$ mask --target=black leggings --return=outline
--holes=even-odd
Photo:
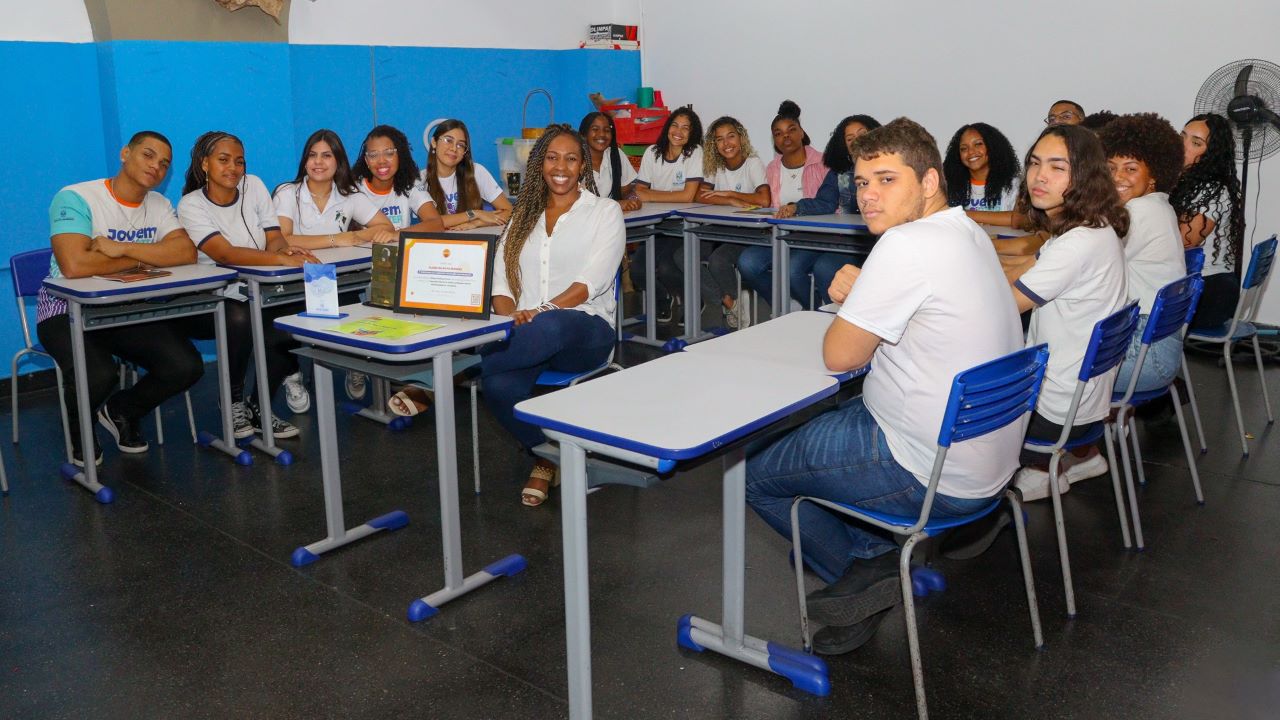
[[[1056,443],[1061,434],[1063,426],[1047,419],[1034,411],[1024,437],[1031,439]],[[1035,452],[1024,448],[1020,455],[1020,464],[1024,466],[1037,465],[1047,462],[1049,455],[1045,453]],[[1095,423],[1088,423],[1073,426],[1068,436],[1068,441],[1074,441],[1088,433]]]
[[[1195,313],[1189,327],[1194,330],[1211,330],[1219,327],[1230,321],[1235,312],[1240,296],[1240,279],[1232,272],[1223,272],[1204,277],[1204,287]]]
[[[252,308],[248,301],[224,300],[226,320],[226,337],[232,402],[244,401],[244,388],[248,367],[253,355],[252,329],[250,323]],[[297,356],[290,351],[299,345],[286,333],[276,328],[273,322],[274,318],[295,313],[300,308],[295,304],[285,303],[279,306],[269,306],[263,310],[263,327],[266,352],[268,387],[273,394],[285,378],[298,370]],[[187,336],[197,339],[208,340],[215,338],[214,315],[206,314],[182,320]]]

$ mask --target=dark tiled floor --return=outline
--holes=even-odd
[[[516,490],[527,466],[482,410],[484,495],[470,494],[469,416],[458,408],[464,556],[468,573],[512,551],[528,557],[529,569],[446,606],[437,617],[416,626],[403,619],[408,602],[439,587],[442,575],[432,422],[395,434],[362,419],[340,418],[348,524],[400,507],[411,515],[410,526],[334,553],[302,571],[289,566],[289,552],[324,533],[313,416],[294,419],[304,429],[298,464],[284,469],[262,461],[247,470],[184,443],[181,403],[165,406],[169,443],[135,459],[109,451],[103,480],[118,490],[116,503],[105,507],[55,474],[60,445],[52,390],[23,397],[24,441],[4,448],[13,491],[0,507],[0,718],[297,717],[559,718],[567,716],[559,508],[522,509]],[[979,562],[941,562],[951,587],[918,603],[931,710],[937,718],[1271,718],[1280,706],[1280,554],[1276,432],[1264,428],[1256,375],[1245,365],[1240,374],[1254,454],[1241,460],[1222,371],[1197,358],[1192,362],[1212,452],[1199,460],[1208,506],[1196,508],[1173,422],[1152,422],[1143,431],[1149,485],[1140,492],[1149,549],[1142,554],[1122,551],[1109,487],[1103,479],[1079,485],[1065,498],[1080,611],[1075,621],[1065,619],[1050,511],[1042,502],[1030,508],[1032,548],[1047,642],[1041,652],[1032,649],[1014,546],[1009,533]],[[715,462],[646,491],[613,486],[590,496],[595,710],[599,718],[910,718],[914,703],[899,610],[866,648],[830,662],[834,693],[821,700],[796,691],[777,676],[675,646],[675,620],[686,611],[719,616],[720,495]],[[748,630],[789,645],[798,643],[786,543],[751,515],[748,527]],[[198,386],[199,420],[213,424],[212,382]],[[649,353],[628,347],[625,360],[636,363]]]

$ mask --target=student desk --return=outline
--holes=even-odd
[[[238,274],[240,280],[245,281],[252,308],[251,317],[256,389],[260,408],[263,414],[261,439],[251,438],[249,445],[272,456],[281,465],[290,465],[294,458],[292,453],[277,446],[271,427],[272,388],[268,387],[266,354],[262,314],[265,307],[304,300],[305,296],[302,267],[285,266],[260,266],[222,265]],[[339,292],[366,288],[369,284],[372,252],[368,246],[350,246],[316,250],[312,253],[323,263],[336,265]],[[374,410],[362,410],[361,414],[387,424],[393,419],[375,403]],[[376,380],[372,391],[375,397],[385,397],[387,393]]]
[[[731,206],[706,205],[678,211],[677,215],[685,220],[684,253],[685,333],[673,349],[682,349],[685,344],[704,340],[710,335],[704,335],[700,329],[701,311],[700,286],[700,240],[764,246],[772,248],[776,268],[777,255],[770,215]],[[770,302],[772,307],[779,296],[778,273],[775,272]]]
[[[406,514],[398,509],[348,530],[344,521],[332,373],[334,368],[363,372],[379,377],[402,379],[431,367],[436,378],[452,378],[452,353],[506,338],[512,323],[510,318],[496,315],[485,321],[395,314],[387,310],[354,303],[341,308],[349,316],[340,320],[292,316],[277,318],[275,324],[308,347],[294,351],[314,361],[317,420],[321,453],[321,472],[326,512],[327,538],[294,550],[291,562],[298,567],[314,562],[322,554],[382,530],[395,530],[409,522]],[[453,382],[436,382],[434,399],[445,587],[411,602],[408,618],[416,622],[436,614],[439,606],[501,576],[518,573],[526,567],[523,556],[512,554],[469,576],[463,577],[459,511]],[[361,337],[331,331],[337,325],[373,316],[390,317],[444,326],[438,329],[399,339]]]
[[[691,347],[688,352],[677,353],[553,393],[527,400],[516,406],[516,417],[543,427],[548,437],[560,443],[570,717],[578,720],[592,717],[586,501],[586,452],[668,473],[681,461],[721,452],[724,471],[723,517],[722,624],[686,614],[677,623],[679,644],[694,650],[710,649],[789,678],[798,688],[825,695],[829,688],[826,665],[822,659],[744,634],[745,524],[745,439],[836,393],[840,383],[822,365],[816,350],[788,354],[777,349],[783,341],[811,346],[831,317],[817,313],[797,313],[793,319],[778,319]],[[760,350],[761,357],[738,354]]]
[[[229,371],[225,361],[227,355],[223,296],[210,292],[224,287],[236,279],[235,272],[209,265],[193,264],[168,268],[169,276],[129,283],[123,283],[95,278],[45,278],[43,285],[49,293],[67,301],[73,354],[74,376],[84,469],[76,468],[69,457],[60,469],[62,475],[88,489],[101,504],[111,503],[114,493],[99,482],[94,457],[94,419],[90,408],[85,356],[84,333],[100,329],[213,313],[215,320],[215,338],[218,360],[218,376],[222,426],[220,439],[207,432],[200,433],[200,443],[224,451],[244,466],[252,463],[249,454],[236,447],[231,424]]]
[[[656,334],[656,309],[657,301],[655,281],[655,266],[656,238],[658,234],[658,225],[680,211],[704,207],[697,203],[646,203],[638,210],[624,213],[627,243],[645,243],[645,271],[646,285],[644,291],[644,313],[645,331],[643,337],[629,336],[624,339],[673,350],[675,347],[666,347],[671,343],[658,340]],[[618,332],[622,340],[622,323],[618,323]]]
[[[825,334],[833,320],[833,315],[823,311],[799,311],[721,336],[709,341],[688,346],[684,351],[724,359],[726,364],[746,359],[775,364],[791,372],[827,374],[842,383],[866,374],[869,366],[845,372],[836,372],[828,369],[823,359],[822,347]]]

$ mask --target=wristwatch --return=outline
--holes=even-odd
[[[473,220],[476,218],[476,214],[474,210],[468,209],[466,213],[468,220]]]

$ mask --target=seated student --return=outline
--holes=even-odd
[[[577,131],[586,138],[591,152],[591,165],[595,183],[602,197],[607,197],[619,203],[624,212],[640,209],[642,203],[635,190],[636,171],[629,160],[617,145],[613,117],[607,113],[594,111],[584,116]]]
[[[295,179],[276,187],[274,201],[282,235],[290,247],[314,249],[365,244],[373,242],[396,242],[398,237],[390,221],[367,196],[358,191],[341,139],[332,130],[322,129],[314,132],[305,143]],[[349,398],[358,399],[364,397],[367,379],[363,373],[347,372],[345,388]],[[350,230],[353,223],[361,225],[362,229]],[[356,302],[355,298],[344,298],[343,303]]]
[[[469,132],[462,120],[450,119],[437,124],[432,133],[426,166],[423,171],[423,182],[447,229],[465,230],[485,226],[502,226],[510,216],[512,207],[500,186],[485,167],[473,161]],[[485,202],[492,206],[493,210],[484,210]]]
[[[695,201],[703,175],[703,131],[700,119],[689,105],[674,110],[667,120],[655,144],[645,151],[635,184],[637,195],[645,202],[689,203]],[[671,299],[670,304],[658,303],[667,309],[659,311],[658,320],[663,322],[678,318],[677,305],[683,289],[682,261],[683,255],[683,240],[675,223],[653,242],[656,283],[659,294]],[[642,250],[636,252],[630,264],[632,278],[637,287],[644,287],[646,269]]]
[[[407,138],[399,129],[386,125],[378,125],[371,130],[363,141],[353,172],[359,189],[388,219],[396,230],[429,231],[443,231],[444,226],[433,200],[419,180],[419,172]],[[418,222],[413,222],[414,216],[418,217]]]
[[[1120,202],[1101,143],[1091,130],[1059,123],[1045,129],[1027,155],[1024,169],[1028,217],[1034,229],[1051,233],[1036,257],[1029,258],[1022,269],[1011,274],[1012,292],[1019,311],[1033,310],[1026,345],[1049,344],[1050,358],[1038,403],[1027,431],[1027,437],[1054,442],[1058,438],[1076,387],[1085,351],[1095,324],[1123,306],[1127,300],[1125,255],[1120,237],[1129,231],[1129,215]],[[1115,374],[1108,373],[1088,381],[1069,437],[1079,437],[1108,415]],[[1047,454],[1024,450],[1021,460],[1025,466],[1015,480],[1027,501],[1048,496]],[[1105,460],[1084,448],[1068,454],[1062,464],[1059,491],[1066,492],[1072,477],[1089,477],[1106,471]]]
[[[196,238],[200,263],[212,264],[300,266],[317,260],[309,251],[286,244],[270,194],[258,176],[246,174],[245,150],[239,138],[228,133],[216,131],[202,134],[194,144],[178,210],[179,219],[190,236]],[[262,431],[263,412],[258,406],[256,394],[246,399],[244,391],[245,377],[253,354],[251,317],[252,309],[239,284],[232,286],[224,304],[234,437],[245,438]],[[296,312],[296,308],[286,304],[265,309],[263,319],[268,385],[273,392],[284,383],[290,408],[296,412],[305,412],[310,406],[310,397],[301,380],[297,357],[291,351],[298,344],[271,322],[275,317]],[[187,328],[192,337],[209,340],[215,337],[214,318],[209,314],[188,319]],[[290,438],[300,434],[297,428],[272,414],[273,437]]]
[[[812,496],[877,511],[909,515],[920,513],[934,461],[938,433],[953,378],[959,372],[1017,350],[1022,344],[1017,317],[993,248],[984,232],[957,208],[947,208],[947,190],[936,142],[925,129],[902,117],[857,139],[853,149],[858,204],[872,232],[882,235],[861,270],[851,265],[841,269],[829,291],[842,306],[823,340],[823,356],[829,369],[844,371],[870,364],[861,395],[810,421],[747,460],[746,500],[766,522],[785,537],[791,537],[790,511],[796,495]],[[870,640],[889,609],[901,602],[898,575],[899,550],[893,536],[808,503],[801,508],[806,538],[803,561],[830,584],[808,595],[809,618],[826,626],[812,638],[815,651],[825,654],[846,654]],[[1024,421],[950,448],[932,507],[932,518],[961,516],[977,510],[1002,492],[1016,468]]]
[[[578,373],[598,367],[608,358],[614,344],[615,280],[625,247],[625,229],[620,206],[611,199],[598,197],[589,161],[590,153],[585,140],[567,125],[551,125],[534,146],[528,166],[542,171],[526,177],[509,225],[499,243],[493,271],[493,308],[496,313],[513,316],[516,325],[507,340],[482,347],[481,385],[486,406],[526,452],[546,441],[541,429],[514,418],[514,406],[532,395],[536,379],[546,369]],[[557,481],[557,467],[547,460],[537,459],[521,495],[524,506],[541,506]]]
[[[1014,227],[1020,226],[1025,217],[1015,219],[1015,206],[1019,190],[1019,161],[1008,139],[997,129],[985,123],[973,123],[961,127],[952,137],[944,157],[944,168],[948,184],[950,205],[962,207],[974,222]]]
[[[792,205],[779,208],[778,217],[831,214],[854,214],[858,213],[853,185],[853,161],[850,154],[853,140],[881,125],[878,121],[867,115],[851,115],[841,120],[833,132],[823,153],[823,163],[829,170],[814,198],[803,198]],[[820,302],[824,304],[831,301],[827,293],[829,287],[839,269],[848,264],[859,264],[861,257],[841,253],[821,252],[814,262],[811,271]]]
[[[1204,288],[1190,328],[1201,330],[1212,330],[1228,322],[1234,314],[1240,296],[1241,270],[1245,260],[1243,241],[1245,225],[1244,204],[1236,167],[1234,134],[1226,117],[1213,113],[1194,116],[1184,127],[1181,134],[1184,142],[1184,168],[1180,179],[1170,195],[1170,203],[1178,215],[1184,248],[1203,246],[1205,250]]]
[[[778,204],[777,217],[795,215],[794,205],[803,199],[815,197],[829,171],[823,163],[823,155],[811,146],[811,140],[800,124],[801,110],[796,103],[786,99],[780,106],[771,126],[776,155],[765,170],[773,201]],[[754,246],[745,249],[739,259],[739,271],[745,283],[759,294],[770,298],[772,294],[772,248]],[[789,273],[791,298],[807,310],[811,305],[809,276],[820,251],[792,250],[789,255],[790,262]],[[782,311],[774,308],[775,316]],[[779,303],[789,302],[784,297]]]
[[[704,180],[696,201],[716,205],[728,205],[745,208],[768,207],[771,201],[770,191],[765,176],[765,167],[752,146],[746,128],[733,117],[724,116],[711,123],[704,145]],[[700,246],[701,256],[708,261],[701,271],[701,292],[704,305],[721,308],[725,326],[734,329],[749,324],[749,318],[741,313],[734,266],[745,246],[735,243],[717,243],[702,241]]]
[[[195,263],[196,250],[168,200],[154,190],[165,178],[173,156],[169,141],[156,131],[137,132],[120,152],[121,167],[116,176],[67,186],[55,195],[49,210],[51,245],[50,277],[83,278],[143,267],[165,267]],[[203,360],[186,335],[181,319],[97,330],[83,335],[90,407],[124,453],[142,453],[149,448],[141,430],[140,420],[166,399],[190,388],[203,374]],[[74,379],[72,346],[67,303],[40,289],[37,306],[37,336],[62,371],[66,383],[65,396],[74,464],[84,466]],[[114,357],[130,362],[145,370],[137,384],[111,393],[118,380]],[[103,460],[96,439],[92,450],[95,464]]]
[[[1059,124],[1066,125],[1080,125],[1087,115],[1081,105],[1071,100],[1057,100],[1052,104],[1044,120],[1045,124],[1050,126]]]

